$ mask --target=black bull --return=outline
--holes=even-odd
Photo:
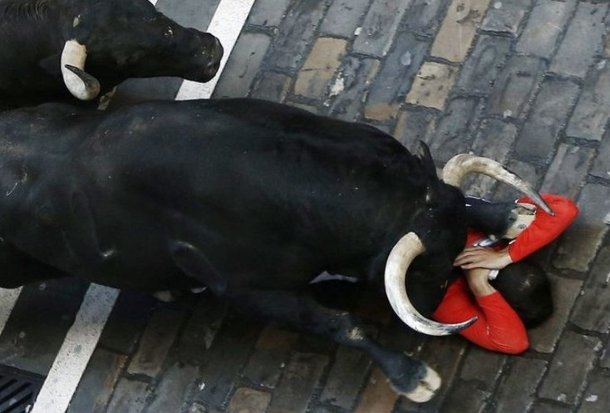
[[[0,103],[12,107],[69,95],[68,91],[84,101],[95,98],[100,90],[104,92],[126,79],[133,77],[174,76],[201,82],[209,81],[217,72],[223,52],[221,45],[213,35],[190,28],[185,28],[158,12],[148,0],[0,0]]]
[[[435,324],[401,302],[405,287],[404,274],[415,254],[421,253],[410,268],[407,290],[419,312],[429,313],[439,302],[450,274],[453,260],[463,246],[466,231],[464,199],[460,190],[439,180],[430,156],[415,157],[390,136],[370,126],[329,119],[275,103],[243,99],[231,100],[145,103],[106,113],[54,103],[0,114],[0,185],[1,287],[15,287],[45,277],[68,274],[113,287],[151,291],[206,286],[245,311],[334,339],[338,342],[367,352],[383,369],[397,391],[416,401],[429,400],[440,385],[439,376],[422,362],[384,348],[366,336],[359,323],[348,313],[323,307],[306,293],[307,284],[322,271],[351,276],[384,290],[398,315],[419,331],[443,334],[459,327]]]

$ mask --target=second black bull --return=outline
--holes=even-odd
[[[425,318],[439,303],[452,270],[452,262],[463,247],[466,233],[464,196],[457,186],[468,172],[481,172],[507,182],[542,202],[530,187],[492,160],[460,154],[446,164],[441,181],[426,147],[422,156],[414,156],[390,136],[370,126],[317,116],[302,110],[270,102],[238,99],[212,101],[156,102],[130,106],[108,113],[59,104],[50,104],[0,114],[0,286],[11,288],[45,277],[71,275],[113,287],[153,291],[206,286],[245,312],[324,336],[368,353],[381,367],[397,391],[415,401],[428,401],[440,386],[440,377],[424,363],[383,347],[365,335],[360,323],[351,314],[322,306],[307,293],[308,283],[323,271],[351,276],[384,292],[395,312],[406,324],[423,333],[439,335],[453,333],[468,324],[444,325]]]
[[[0,103],[9,108],[54,99],[71,94],[82,100],[90,100],[128,78],[135,77],[175,76],[201,82],[209,81],[218,70],[223,51],[217,37],[191,28],[185,28],[158,12],[148,0],[0,0]]]

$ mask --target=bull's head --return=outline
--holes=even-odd
[[[388,299],[393,309],[400,319],[416,331],[431,335],[446,335],[458,332],[476,321],[476,317],[458,324],[444,324],[433,321],[420,314],[411,302],[406,292],[406,274],[412,262],[417,256],[426,252],[426,247],[418,235],[414,232],[409,232],[400,239],[392,249],[386,262],[385,275],[385,288]],[[522,192],[533,200],[548,213],[553,214],[553,212],[535,190],[527,183],[495,161],[489,159],[468,154],[462,154],[454,157],[448,161],[442,172],[442,180],[447,184],[459,188],[468,173],[481,173],[508,184]],[[434,166],[426,148],[425,158],[429,159],[428,164]],[[455,222],[450,224],[458,226],[465,223]],[[429,190],[436,191],[432,186]]]
[[[64,81],[69,91],[76,97],[83,100],[93,100],[100,92],[100,80],[107,80],[110,84],[101,86],[107,89],[130,77],[176,76],[199,82],[206,82],[213,78],[218,70],[223,53],[223,47],[215,36],[190,28],[185,28],[158,12],[148,0],[135,0],[131,1],[113,0],[111,1],[85,1],[75,2],[76,6],[67,15],[65,25],[69,27],[61,58],[61,70]]]

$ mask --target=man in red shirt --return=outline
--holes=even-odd
[[[556,239],[574,220],[579,211],[576,205],[568,199],[557,195],[545,194],[543,198],[554,212],[553,216],[537,208],[529,198],[519,199],[511,210],[511,217],[507,225],[503,225],[499,236],[489,236],[473,229],[469,230],[466,247],[453,263],[462,269],[464,276],[460,277],[451,284],[433,316],[437,320],[444,323],[457,323],[476,315],[479,320],[459,333],[470,341],[486,349],[511,354],[518,354],[530,347],[525,328],[538,325],[550,316],[553,310],[549,282],[544,272],[536,265],[522,261],[527,256]],[[467,202],[479,203],[484,201],[467,198]]]

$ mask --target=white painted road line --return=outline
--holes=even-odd
[[[254,3],[254,0],[222,0],[219,5],[208,27],[207,31],[217,37],[220,41],[224,49],[224,53],[217,76],[207,83],[199,83],[186,80],[182,82],[181,86],[176,96],[176,100],[206,99],[211,97],[213,92],[238,38]]]
[[[8,289],[0,288],[0,334],[1,334],[21,292],[22,287],[14,289]]]
[[[38,396],[31,413],[46,413],[65,412],[101,335],[104,326],[120,291],[91,283],[85,296],[71,328],[70,328]]]

